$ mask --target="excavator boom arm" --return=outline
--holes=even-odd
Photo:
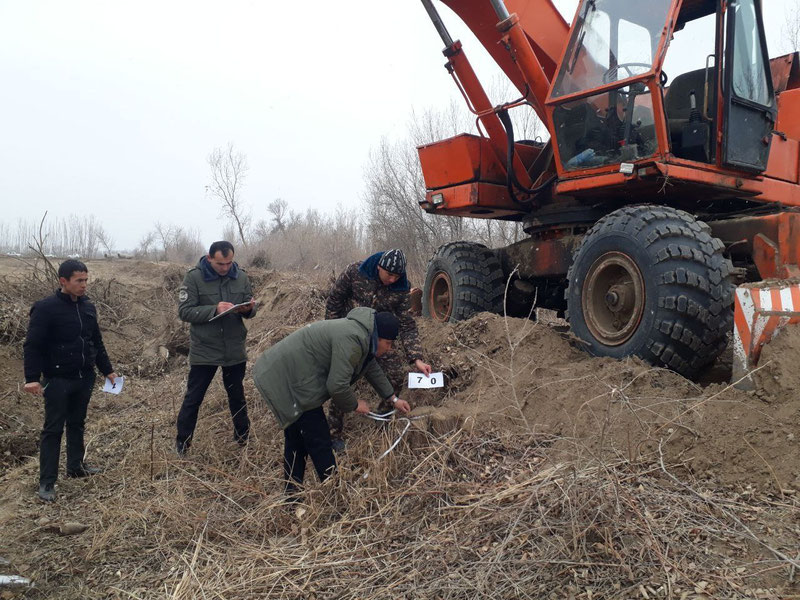
[[[519,23],[547,78],[552,81],[569,35],[569,26],[550,0],[506,0],[505,5],[509,13],[518,15]],[[501,42],[505,34],[497,29],[498,17],[490,0],[442,0],[445,4],[462,19],[521,93],[526,92],[526,81],[519,68],[515,65],[511,55]],[[543,106],[546,98],[536,96],[536,102]]]

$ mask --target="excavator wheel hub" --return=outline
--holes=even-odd
[[[610,252],[600,257],[591,267],[585,280],[582,295],[583,312],[586,316],[586,325],[598,341],[609,346],[616,346],[622,344],[632,336],[640,323],[644,306],[644,284],[641,272],[632,258],[621,252]]]
[[[431,285],[432,290],[429,299],[429,306],[431,317],[435,320],[444,322],[449,320],[452,310],[452,283],[449,275],[445,272],[440,272],[436,274]]]

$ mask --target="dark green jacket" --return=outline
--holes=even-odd
[[[275,415],[281,428],[285,428],[297,420],[303,412],[319,407],[329,398],[344,412],[354,411],[358,404],[351,385],[363,375],[382,398],[390,398],[395,392],[371,352],[375,310],[361,306],[349,312],[346,318],[314,322],[294,332],[263,353],[256,362],[253,371],[255,385]]]
[[[189,361],[191,365],[205,365],[232,366],[246,361],[245,343],[247,331],[242,318],[250,318],[255,315],[256,309],[245,315],[232,312],[210,322],[208,321],[215,315],[217,303],[224,301],[236,304],[248,301],[253,297],[250,282],[245,272],[235,262],[227,275],[219,277],[203,256],[197,266],[189,270],[179,291],[179,316],[181,320],[191,324],[190,333],[191,339]]]

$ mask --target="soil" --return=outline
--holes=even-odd
[[[479,422],[492,421],[558,438],[557,446],[567,455],[585,454],[599,460],[608,456],[623,456],[631,460],[658,455],[659,446],[670,462],[682,464],[697,479],[744,488],[751,486],[775,491],[800,489],[800,397],[794,391],[800,383],[800,372],[795,366],[800,355],[800,329],[787,329],[763,353],[758,392],[744,393],[724,383],[702,387],[670,371],[655,368],[633,357],[624,361],[593,357],[580,350],[580,343],[555,328],[524,320],[484,314],[453,326],[424,322],[421,327],[425,347],[434,349],[429,358],[446,373],[450,385],[433,402],[449,413]]]
[[[482,313],[463,323],[447,324],[418,320],[426,360],[445,374],[446,387],[434,390],[405,390],[401,392],[434,435],[504,431],[547,451],[547,464],[583,469],[613,464],[663,466],[693,486],[738,498],[759,496],[786,507],[785,531],[773,532],[772,544],[797,549],[800,443],[800,328],[788,328],[763,350],[756,392],[744,393],[719,380],[719,373],[729,374],[730,364],[715,365],[716,383],[701,385],[633,358],[620,361],[589,356],[559,320],[526,321]],[[148,508],[130,524],[114,526],[114,510],[134,511],[145,499],[125,490],[127,476],[155,485],[179,474],[170,457],[175,416],[185,385],[189,330],[175,318],[176,293],[186,267],[131,261],[90,261],[91,295],[97,304],[106,343],[118,374],[127,375],[125,392],[118,397],[94,393],[87,426],[88,454],[101,463],[113,465],[112,474],[87,483],[70,479],[59,483],[59,503],[46,506],[35,500],[38,434],[42,416],[41,400],[22,393],[22,334],[29,304],[46,293],[46,286],[30,285],[30,271],[16,260],[0,259],[5,303],[14,309],[0,311],[0,404],[0,526],[5,538],[0,556],[10,560],[16,572],[39,582],[35,597],[157,597],[191,558],[192,522],[202,522],[201,509],[171,487],[157,488],[187,519],[185,532],[174,526],[184,546],[165,548],[147,535],[147,528],[170,520],[168,508]],[[260,310],[247,326],[250,363],[265,349],[304,324],[322,318],[329,280],[250,269]],[[250,480],[236,456],[222,386],[214,384],[204,405],[192,454]],[[251,408],[255,442],[269,460],[257,469],[278,475],[282,437],[266,410]],[[72,521],[89,523],[91,538],[72,549],[72,538],[51,535],[54,526]],[[109,581],[110,573],[131,572],[131,583]],[[280,482],[271,480],[262,494],[279,494]],[[185,478],[202,476],[202,467],[189,464]],[[777,585],[771,572],[756,581],[765,587]],[[348,424],[356,438],[366,431],[350,417]],[[424,444],[427,437],[408,436],[409,446]],[[245,388],[250,398],[257,396],[248,375]],[[79,567],[69,561],[70,552],[77,552]]]

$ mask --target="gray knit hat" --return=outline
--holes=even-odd
[[[387,271],[394,274],[401,275],[405,274],[406,266],[406,259],[402,250],[398,249],[392,249],[383,253],[383,254],[379,260],[378,265]]]

